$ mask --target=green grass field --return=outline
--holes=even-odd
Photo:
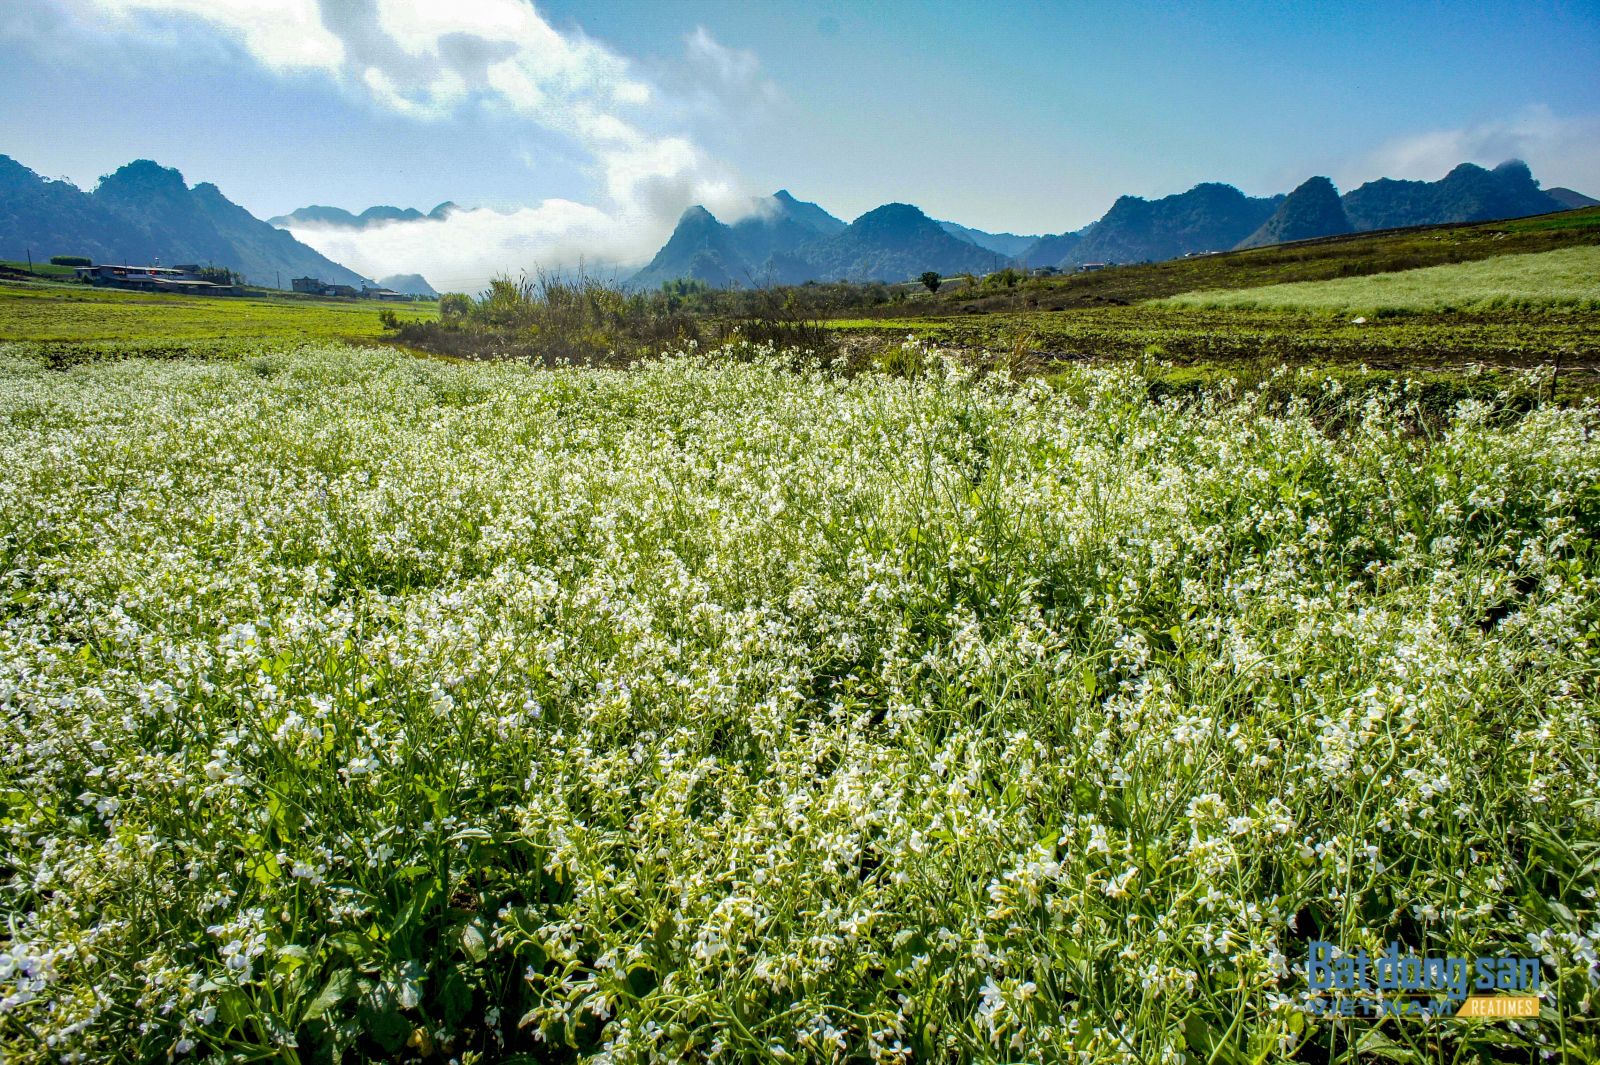
[[[1295,312],[1384,315],[1403,313],[1513,309],[1517,310],[1568,309],[1600,311],[1600,246],[1584,246],[1531,254],[1499,256],[1478,261],[1327,281],[1301,282],[1227,291],[1198,291],[1161,300],[1164,307],[1198,309],[1286,310]]]
[[[0,1035],[9,1061],[271,1060],[648,1061],[1300,1062],[1597,1060],[1593,972],[1600,796],[1600,411],[1543,406],[1515,418],[1483,402],[1425,421],[1407,391],[1276,405],[1257,395],[1162,400],[1132,366],[1067,368],[1052,389],[917,354],[917,374],[837,376],[756,350],[680,355],[625,372],[432,363],[385,350],[262,342],[247,358],[98,361],[57,370],[34,346],[0,346],[0,806],[8,928],[0,963]],[[1308,1019],[1304,959],[1313,939],[1376,953],[1393,938],[1422,954],[1542,956],[1544,1017],[1530,1024]]]
[[[905,303],[874,308],[873,318],[943,316],[964,313],[1022,313],[1094,307],[1110,302],[1134,303],[1203,290],[1254,288],[1272,284],[1339,279],[1478,260],[1510,254],[1524,254],[1600,244],[1600,207],[1522,219],[1361,233],[1242,251],[1198,256],[1149,264],[1126,265],[1096,272],[1027,280],[1013,289],[957,289],[930,295],[918,294]]]
[[[860,342],[893,355],[893,342],[910,335],[921,341],[962,350],[971,357],[996,359],[1022,372],[1051,373],[1070,363],[1123,360],[1139,365],[1155,386],[1183,390],[1236,377],[1251,384],[1270,379],[1299,388],[1305,381],[1298,376],[1276,377],[1279,366],[1310,370],[1322,376],[1380,384],[1410,379],[1426,381],[1445,405],[1472,394],[1492,394],[1513,385],[1506,373],[1561,366],[1554,387],[1559,396],[1573,400],[1600,392],[1600,354],[1595,313],[1575,310],[1440,313],[1374,318],[1358,325],[1347,316],[1232,309],[1190,309],[1147,304],[1137,306],[905,319],[841,319],[827,322],[849,345]]]
[[[75,277],[74,267],[57,265],[46,262],[37,262],[30,265],[27,261],[16,261],[0,260],[0,269],[7,269],[19,272],[36,274],[43,277],[70,280]]]
[[[378,314],[387,308],[401,319],[436,316],[436,303],[390,305],[372,301],[328,301],[289,297],[189,297],[141,293],[80,285],[0,281],[0,340],[42,343],[85,351],[180,349],[224,342],[360,340],[380,338],[384,333]]]

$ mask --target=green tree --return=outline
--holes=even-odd
[[[934,271],[928,271],[921,274],[919,280],[926,287],[930,293],[936,293],[941,283],[942,279],[940,274]]]

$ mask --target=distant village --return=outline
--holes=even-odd
[[[142,291],[224,296],[244,294],[244,286],[238,277],[226,269],[187,264],[171,266],[93,264],[74,266],[74,272],[79,280],[95,285]],[[410,302],[421,298],[382,287],[326,283],[314,276],[291,279],[292,291],[299,294],[333,298],[368,299],[396,302]]]

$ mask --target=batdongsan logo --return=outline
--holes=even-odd
[[[1348,953],[1332,943],[1318,940],[1310,942],[1304,971],[1313,997],[1303,1006],[1310,1015],[1332,1018],[1401,1016],[1418,1018],[1459,1017],[1538,1017],[1540,1003],[1541,963],[1538,957],[1462,957],[1422,955],[1404,950],[1394,941],[1382,953],[1370,954],[1362,948]]]

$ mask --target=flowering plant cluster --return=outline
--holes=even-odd
[[[1334,386],[1279,406],[1261,392],[1161,401],[1130,368],[1074,368],[1050,385],[973,374],[923,351],[908,376],[842,376],[770,349],[680,354],[625,371],[461,366],[339,346],[260,351],[232,360],[106,362],[57,371],[28,349],[0,347],[0,1036],[8,1060],[535,1060],[1250,1062],[1388,1055],[1595,1057],[1600,823],[1596,645],[1600,638],[1600,412],[1592,405],[1514,414],[1479,401],[1427,418],[1404,389],[1347,400]],[[1306,1015],[1305,948],[1313,941],[1454,956],[1536,954],[1545,1015],[1535,1022],[1321,1023]]]

